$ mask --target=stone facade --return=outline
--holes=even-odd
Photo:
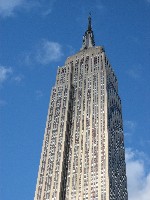
[[[81,50],[77,53],[67,59],[64,66],[58,68],[55,86],[53,87],[49,106],[41,157],[35,195],[34,200],[110,200],[128,200],[126,173],[124,142],[122,120],[121,101],[118,94],[118,86],[117,79],[106,56],[104,49],[100,46],[95,46],[93,32],[91,26],[91,17],[89,21],[88,29],[85,33]]]

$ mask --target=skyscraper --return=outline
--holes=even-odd
[[[34,200],[122,200],[128,200],[124,142],[121,105],[121,101],[118,92],[118,82],[113,70],[107,58],[103,46],[95,46],[94,37],[91,24],[91,18],[89,15],[88,23],[88,27],[83,37],[82,47],[79,52],[72,56],[67,58],[64,66],[58,68],[55,86],[52,89],[44,137],[40,163],[37,182],[35,196]]]

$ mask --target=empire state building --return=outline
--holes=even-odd
[[[44,137],[40,162],[36,188],[34,200],[128,200],[127,185],[124,140],[122,115],[121,100],[118,94],[118,83],[117,78],[113,70],[102,46],[95,46],[94,36],[91,23],[91,18],[89,15],[88,22],[88,27],[84,35],[81,49],[74,55],[68,57],[64,65],[58,68],[55,85],[52,89],[51,94]]]

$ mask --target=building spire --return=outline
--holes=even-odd
[[[95,46],[94,37],[94,36],[91,23],[91,13],[89,13],[88,22],[88,28],[83,37],[82,47],[81,50],[86,49],[90,47],[91,47]]]
[[[91,12],[89,13],[88,22],[88,31],[92,30],[91,21]]]

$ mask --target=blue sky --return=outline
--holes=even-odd
[[[87,20],[88,14],[91,10],[92,16],[92,23],[96,45],[103,45],[110,62],[118,78],[119,84],[119,93],[122,99],[124,127],[128,182],[129,200],[149,200],[150,192],[150,113],[149,105],[150,95],[150,0],[114,0],[92,0],[75,0],[70,1],[64,0],[0,0],[0,199],[5,200],[33,200],[40,157],[51,88],[55,82],[56,73],[57,67],[63,65],[67,57],[77,52],[81,47],[82,37],[87,27]]]

